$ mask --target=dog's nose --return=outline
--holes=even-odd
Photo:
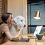
[[[26,25],[23,26],[26,27]]]

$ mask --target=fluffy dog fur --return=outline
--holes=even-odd
[[[14,19],[14,24],[11,29],[10,31],[12,35],[17,35],[17,36],[22,34],[23,29],[25,26],[25,18],[22,16],[16,16]],[[14,26],[14,27],[13,28],[13,26]]]

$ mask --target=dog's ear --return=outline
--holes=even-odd
[[[16,24],[15,20],[14,23]]]
[[[17,24],[17,17],[14,18],[14,23]]]

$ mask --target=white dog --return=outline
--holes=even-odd
[[[14,18],[15,24],[16,26],[17,24],[18,29],[20,29],[24,27],[25,27],[25,18],[22,16],[18,16]]]
[[[15,21],[14,26],[13,28],[12,28],[10,32],[11,32],[11,34],[19,36],[19,34],[20,36],[22,32],[24,27],[26,26],[25,22],[25,18],[22,16],[16,16],[14,19],[14,23]]]

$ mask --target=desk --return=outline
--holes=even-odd
[[[45,45],[45,41],[36,41],[35,43],[35,37],[34,39],[33,37],[29,39],[29,42],[16,42],[8,41],[5,43],[1,45]],[[28,36],[31,35],[33,34],[28,34]]]

